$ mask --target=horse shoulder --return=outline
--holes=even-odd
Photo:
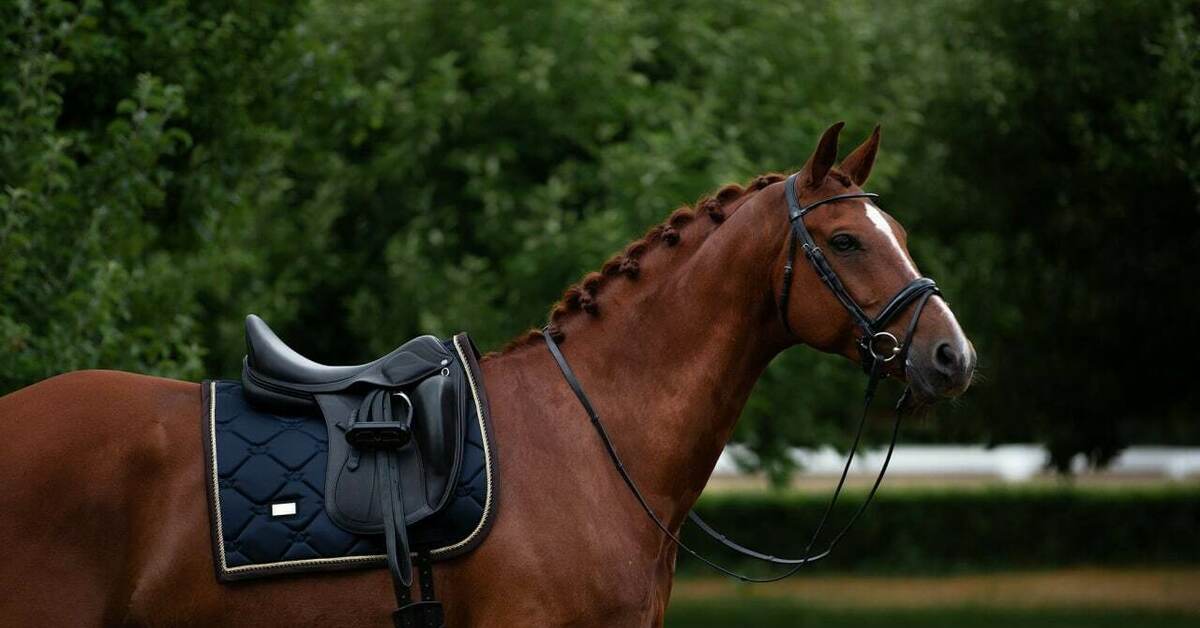
[[[573,397],[562,395],[560,379],[548,377],[533,363],[542,356],[536,354],[484,361],[483,368],[499,462],[500,490],[497,517],[487,539],[472,553],[446,565],[439,587],[445,586],[448,611],[462,626],[497,621],[517,622],[535,617],[541,625],[643,625],[656,602],[658,566],[654,558],[659,540],[650,530],[628,525],[628,520],[641,513],[612,467],[598,438]],[[470,600],[465,608],[455,608],[454,600]]]

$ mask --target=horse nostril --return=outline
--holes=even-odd
[[[947,342],[942,342],[937,345],[934,351],[934,363],[938,370],[946,375],[954,375],[960,370],[963,356],[957,351]]]

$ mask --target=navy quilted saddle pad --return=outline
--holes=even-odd
[[[210,519],[217,577],[224,582],[279,574],[337,570],[385,566],[386,558],[382,535],[356,535],[335,525],[324,508],[325,473],[328,445],[326,422],[318,414],[282,415],[261,412],[246,402],[240,381],[205,381],[203,426]],[[433,561],[442,560],[468,553],[487,535],[498,494],[495,459],[487,412],[479,412],[479,398],[473,398],[467,422],[461,471],[452,497],[442,510],[408,528],[412,551],[427,553]]]

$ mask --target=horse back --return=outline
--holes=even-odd
[[[79,371],[56,376],[0,398],[0,492],[5,506],[0,512],[0,540],[5,546],[5,560],[0,562],[0,616],[22,625],[120,625],[134,588],[130,578],[149,557],[145,553],[151,547],[139,540],[169,532],[153,530],[154,513],[180,506],[164,502],[171,496],[159,489],[157,478],[178,476],[171,471],[193,463],[185,458],[198,447],[176,447],[171,443],[181,418],[199,412],[200,392],[196,384],[112,371]],[[204,502],[196,505],[197,516],[204,516]]]

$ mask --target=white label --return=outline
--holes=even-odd
[[[287,502],[285,503],[280,503],[272,504],[271,509],[271,513],[273,517],[290,516],[295,515],[297,511],[296,502]]]

